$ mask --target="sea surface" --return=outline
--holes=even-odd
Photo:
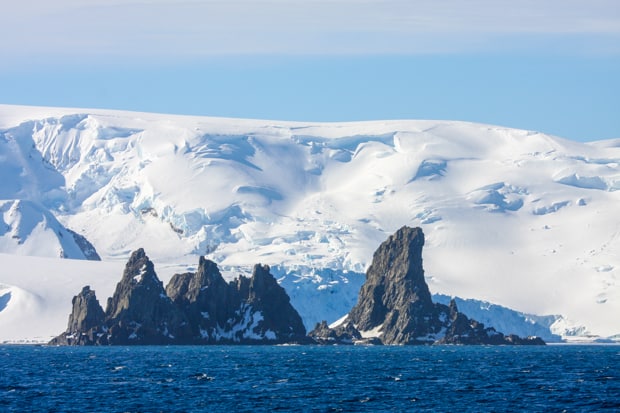
[[[348,347],[288,346],[66,347],[29,346],[0,346],[0,412],[250,412],[264,411],[369,412],[393,411],[498,412],[561,412],[620,411],[620,346],[593,346],[558,345],[540,347],[434,346],[430,347],[362,346]]]

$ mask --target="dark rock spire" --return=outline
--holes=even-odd
[[[85,286],[79,294],[73,297],[72,302],[72,311],[69,317],[68,326],[66,332],[52,340],[51,344],[60,345],[86,345],[95,344],[105,332],[104,326],[105,314],[96,297],[95,291],[90,289],[90,286]]]
[[[324,323],[320,323],[308,334],[320,343],[347,343],[359,336],[364,336],[366,342],[371,338],[385,344],[545,344],[539,339],[523,339],[508,337],[469,318],[459,312],[454,301],[448,306],[431,302],[431,295],[425,280],[422,264],[422,250],[424,243],[424,236],[421,228],[411,228],[404,226],[380,245],[366,274],[366,280],[360,291],[358,301],[341,326],[331,329]]]

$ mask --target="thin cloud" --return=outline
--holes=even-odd
[[[147,0],[139,1],[123,0],[57,1],[29,0],[4,7],[0,20],[0,54],[17,58],[31,58],[36,56],[111,57],[150,57],[157,58],[198,57],[227,54],[315,54],[457,53],[504,50],[513,47],[517,50],[543,47],[547,44],[583,52],[620,53],[620,8],[616,0],[469,0],[419,1],[379,0],[316,0],[306,1],[284,0],[253,1],[245,0]]]

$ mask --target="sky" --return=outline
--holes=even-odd
[[[613,0],[152,0],[23,0],[2,6],[0,28],[0,103],[85,108],[102,108],[179,114],[304,121],[342,121],[400,119],[441,119],[480,122],[538,131],[580,141],[620,138],[620,2]]]

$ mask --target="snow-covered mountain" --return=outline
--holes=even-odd
[[[84,237],[60,224],[52,213],[40,205],[28,200],[10,200],[6,201],[0,200],[0,251],[17,255],[54,256],[61,258],[84,259],[98,260],[100,259],[93,245]]]
[[[64,330],[71,297],[89,283],[103,300],[110,294],[131,251],[142,246],[155,263],[157,272],[165,283],[173,273],[197,266],[199,254],[217,261],[230,276],[249,271],[254,263],[270,264],[309,327],[318,320],[335,321],[352,307],[375,248],[401,225],[422,226],[427,238],[424,254],[427,281],[432,292],[491,302],[529,314],[563,316],[554,326],[556,333],[609,337],[620,332],[620,290],[617,279],[620,266],[620,221],[617,213],[620,197],[620,140],[579,143],[534,132],[470,123],[442,121],[387,121],[323,124],[176,116],[112,111],[0,106],[0,220],[0,307],[0,340],[32,339],[33,333],[18,326],[12,307],[18,306],[18,296],[35,295],[41,308],[58,313],[51,336]],[[74,231],[92,243],[104,262],[85,265],[57,259],[60,255],[75,258],[60,227]],[[17,226],[10,212],[19,208],[37,212]],[[36,267],[45,261],[45,276],[23,268]],[[42,255],[50,258],[18,257],[14,254]]]

